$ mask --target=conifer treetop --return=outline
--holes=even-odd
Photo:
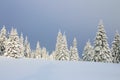
[[[36,49],[39,49],[40,47],[40,42],[38,40],[36,47]]]
[[[75,37],[74,36],[73,43],[73,47],[77,47],[77,41]]]

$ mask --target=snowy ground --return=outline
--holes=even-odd
[[[93,63],[87,62],[72,62],[62,61],[64,62],[56,61],[47,61],[36,59],[11,59],[0,57],[0,80],[120,80],[120,64],[101,63],[97,63],[91,62]]]

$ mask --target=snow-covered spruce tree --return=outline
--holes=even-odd
[[[32,49],[30,56],[30,58],[36,58],[35,52],[37,51],[33,50]]]
[[[24,45],[24,40],[22,32],[20,36],[20,42],[21,46],[22,50],[21,48],[21,53],[25,54],[24,53],[25,48]],[[24,57],[25,57],[25,56],[24,55]]]
[[[63,36],[62,33],[59,31],[58,33],[56,46],[55,53],[55,60],[67,60],[67,62],[70,58],[69,51],[67,46],[67,42],[65,34]]]
[[[113,62],[115,63],[119,63],[120,61],[120,36],[118,32],[116,32],[114,39],[113,43],[112,41],[112,46],[111,50],[113,58]]]
[[[49,54],[46,49],[47,48],[43,47],[41,52],[42,52],[41,58],[45,60],[48,60],[49,59],[49,55],[47,54]]]
[[[54,51],[50,54],[49,59],[50,60],[55,60],[55,51]]]
[[[83,61],[93,61],[93,59],[94,53],[93,48],[89,40],[88,41],[85,46],[84,49],[82,56]]]
[[[16,58],[20,58],[24,56],[23,52],[22,51],[21,52],[22,48],[19,37],[17,31],[17,30],[12,28],[11,32],[7,41],[6,40],[6,45],[5,54],[4,55],[8,57]]]
[[[7,37],[6,30],[5,26],[4,25],[0,32],[0,55],[4,55],[6,47],[5,49],[5,44],[7,39],[6,35]]]
[[[79,56],[77,46],[77,42],[76,38],[74,38],[73,43],[73,48],[71,45],[70,50],[70,61],[79,61]]]
[[[62,50],[61,51],[62,47],[62,43],[63,39],[62,34],[59,30],[57,38],[56,47],[54,52],[55,56],[54,55],[55,60],[59,60],[59,55],[61,54]]]
[[[98,26],[98,32],[97,32],[94,44],[94,56],[93,61],[98,62],[112,62],[112,55],[110,51],[108,42],[107,41],[107,36],[105,31],[104,28],[102,21],[101,20]]]
[[[24,45],[25,49],[24,52],[24,56],[27,58],[31,58],[31,53],[30,42],[29,44],[28,40],[26,36]]]
[[[35,57],[36,58],[42,58],[41,50],[39,41],[38,41],[36,46]]]

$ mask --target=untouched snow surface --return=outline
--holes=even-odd
[[[83,62],[81,61],[77,62],[59,61],[48,61],[36,59],[10,59],[2,57],[0,57],[0,80],[120,80],[120,64],[104,63],[87,62]]]

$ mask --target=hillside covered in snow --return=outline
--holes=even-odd
[[[16,59],[10,58],[0,57],[0,80],[120,80],[120,64],[107,63],[91,62],[86,62],[80,61],[76,62],[72,61],[50,61],[38,59]]]

